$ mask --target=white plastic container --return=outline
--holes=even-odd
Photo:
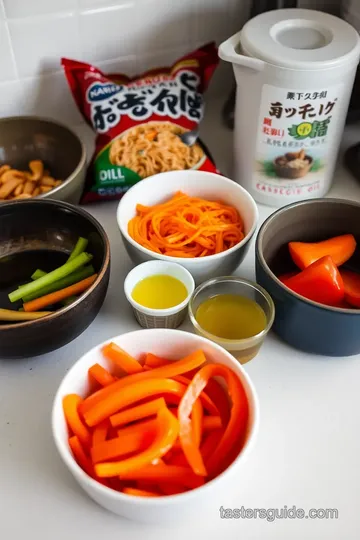
[[[264,13],[250,20],[242,30],[220,45],[219,54],[221,59],[232,62],[237,85],[234,143],[234,174],[236,181],[248,190],[257,202],[277,207],[301,200],[325,196],[330,188],[360,53],[360,38],[356,30],[346,22],[334,16],[313,10],[293,9],[283,9]]]

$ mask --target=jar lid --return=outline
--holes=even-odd
[[[283,9],[266,12],[255,17],[245,24],[240,34],[241,49],[246,54],[278,66],[296,70],[313,70],[334,68],[344,63],[353,62],[358,62],[360,53],[360,38],[358,33],[350,24],[339,18],[329,14],[313,10],[296,9]]]

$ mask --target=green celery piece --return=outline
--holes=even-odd
[[[69,257],[67,261],[68,263],[72,260],[77,256],[83,252],[84,252],[88,244],[88,240],[86,238],[80,237],[79,237],[76,244]]]
[[[95,273],[95,271],[92,265],[90,265],[83,268],[81,268],[62,278],[49,285],[46,286],[31,294],[27,295],[23,297],[23,302],[28,302],[35,299],[46,295],[61,289],[65,288],[86,278],[89,277]]]
[[[38,269],[32,274],[31,279],[35,281],[41,277],[45,276],[48,273],[40,269]]]
[[[16,302],[24,297],[37,291],[47,285],[49,285],[62,278],[72,273],[72,272],[88,263],[94,257],[90,254],[83,252],[71,261],[48,273],[44,276],[27,284],[23,287],[12,292],[8,295],[10,302]]]

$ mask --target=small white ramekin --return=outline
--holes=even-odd
[[[177,328],[183,321],[187,313],[187,306],[195,288],[195,283],[191,273],[179,264],[165,261],[154,260],[142,263],[131,270],[127,276],[124,283],[124,291],[127,299],[133,309],[135,317],[140,325],[145,328]],[[181,303],[173,307],[165,309],[153,309],[143,306],[135,301],[132,296],[132,292],[137,283],[147,277],[160,274],[171,276],[181,281],[186,288],[188,293],[186,299]]]

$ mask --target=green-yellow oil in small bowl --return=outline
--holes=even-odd
[[[265,312],[259,304],[252,299],[244,296],[231,294],[221,294],[209,298],[199,305],[196,311],[195,318],[202,329],[211,334],[220,338],[230,340],[239,340],[252,337],[263,331],[266,327],[267,321]]]
[[[149,276],[143,279],[136,284],[132,292],[132,297],[138,304],[151,309],[166,309],[174,307],[182,303],[187,298],[188,294],[186,286],[178,279],[169,275],[161,275],[163,274]]]

